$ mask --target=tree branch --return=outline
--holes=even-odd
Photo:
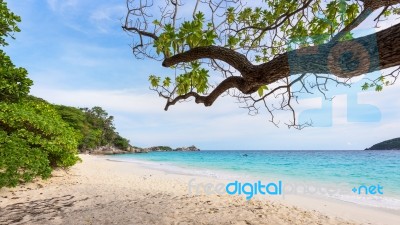
[[[136,32],[140,35],[141,35],[152,38],[155,40],[158,40],[158,35],[157,37],[154,33],[146,32],[148,31],[139,30],[138,28],[134,27],[128,27],[125,25],[121,27],[124,29],[122,30],[128,31],[132,31]]]
[[[185,100],[191,97],[194,97],[197,104],[202,103],[206,106],[211,106],[219,96],[229,89],[232,88],[236,88],[243,92],[247,91],[246,90],[246,81],[241,77],[235,76],[231,76],[233,77],[229,77],[223,81],[207,96],[202,96],[195,92],[190,92],[184,95],[177,96],[177,97],[172,100],[167,101],[166,105],[164,109],[166,111],[168,110],[169,106],[173,105],[180,101]]]
[[[360,25],[368,16],[372,14],[373,11],[371,9],[367,8],[365,8],[357,17],[356,19],[355,19],[338,33],[339,34],[336,34],[332,40],[332,42],[338,41],[341,38],[347,33],[351,31]]]
[[[364,8],[366,9],[368,8],[373,11],[381,7],[387,6],[391,6],[400,3],[400,0],[362,0],[360,1],[364,2]]]
[[[239,71],[244,77],[250,73],[254,70],[254,65],[243,55],[233,50],[227,48],[216,46],[207,46],[205,47],[197,47],[184,52],[165,59],[162,64],[165,67],[170,67],[179,63],[186,62],[191,62],[197,60],[206,58],[211,59],[216,59],[221,60],[229,64]]]
[[[294,74],[316,73],[327,74],[333,74],[339,77],[345,78],[349,78],[375,71],[388,68],[399,65],[400,55],[400,23],[387,29],[374,34],[359,38],[350,41],[336,42],[334,46],[330,43],[318,46],[308,47],[283,54],[268,62],[257,66],[252,65],[244,56],[229,49],[213,46],[196,48],[164,60],[163,66],[171,66],[181,62],[188,62],[204,58],[220,59],[230,64],[240,71],[247,71],[249,66],[252,72],[243,77],[233,76],[227,78],[222,82],[207,96],[201,96],[193,92],[176,97],[173,101],[168,101],[165,110],[170,106],[181,100],[191,97],[195,97],[196,103],[204,103],[205,106],[211,106],[218,97],[226,91],[232,88],[236,88],[244,94],[250,94],[256,92],[261,85],[267,85]],[[359,67],[352,71],[346,71],[340,70],[339,59],[346,52],[354,52],[352,60],[359,60]],[[305,54],[308,52],[314,54]],[[376,57],[370,55],[376,54]]]
[[[348,41],[329,43],[318,46],[307,47],[286,53],[269,62],[257,66],[258,79],[263,83],[268,84],[275,82],[292,74],[313,73],[326,74],[333,74],[342,78],[349,78],[359,76],[364,74],[392,67],[400,64],[400,28],[400,23],[391,27],[374,34],[369,35]],[[352,70],[341,69],[355,62],[358,62],[358,67]],[[344,62],[342,58],[346,54],[351,54],[351,58]],[[278,66],[279,70],[276,69]]]

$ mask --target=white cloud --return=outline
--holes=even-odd
[[[90,16],[90,20],[97,28],[100,32],[105,33],[109,32],[111,28],[112,28],[120,27],[120,19],[125,15],[126,11],[126,6],[125,8],[122,4],[120,5],[110,5],[102,6],[93,11]]]
[[[49,13],[48,9],[33,3],[28,7],[21,7],[15,0],[13,4],[22,9],[20,13],[31,24],[19,34],[24,42],[15,46],[13,57],[24,63],[17,64],[29,69],[30,75],[34,80],[32,94],[54,103],[83,107],[101,106],[114,116],[117,129],[122,135],[131,139],[133,144],[144,146],[163,144],[175,146],[195,144],[204,149],[361,149],[383,140],[396,137],[400,123],[400,101],[398,101],[398,86],[385,88],[383,92],[370,92],[360,93],[358,98],[360,103],[373,104],[382,111],[382,121],[375,123],[348,123],[347,118],[347,98],[343,95],[336,97],[333,103],[333,126],[325,128],[314,127],[303,130],[288,130],[284,125],[277,129],[268,121],[269,117],[266,112],[254,117],[248,116],[246,110],[238,108],[234,98],[227,97],[218,99],[212,107],[206,107],[190,102],[181,103],[171,107],[167,113],[163,109],[166,102],[148,89],[147,75],[151,73],[160,74],[168,74],[172,71],[162,69],[160,63],[145,61],[133,61],[129,46],[131,39],[121,31],[119,19],[125,15],[124,1],[109,1],[47,0],[49,8],[54,14],[49,17],[52,21],[42,20],[41,16]],[[321,107],[321,99],[312,98],[301,101],[301,110]],[[182,9],[180,16],[191,16],[191,11]],[[108,32],[115,28],[120,30],[116,32]],[[81,32],[71,31],[70,26]],[[38,34],[43,34],[42,38],[36,38]],[[153,8],[158,14],[158,7]],[[371,23],[364,28],[371,28]],[[46,43],[39,46],[37,42]],[[191,4],[186,4],[187,10]],[[127,89],[132,87],[141,89]],[[37,30],[27,29],[32,27]]]
[[[78,0],[47,0],[47,2],[50,8],[54,11],[63,12],[63,11],[68,9],[75,8],[77,7],[80,1]]]
[[[117,129],[123,135],[132,140],[132,145],[147,146],[163,144],[174,146],[188,145],[195,144],[204,149],[351,149],[363,149],[377,142],[394,137],[400,124],[400,102],[390,102],[397,97],[397,87],[392,87],[380,93],[374,92],[366,92],[359,96],[360,103],[376,105],[382,112],[382,121],[373,123],[353,123],[347,122],[346,108],[347,104],[345,96],[338,96],[333,103],[333,126],[325,128],[314,127],[301,130],[288,130],[284,125],[277,129],[268,121],[268,114],[261,114],[257,116],[248,116],[246,111],[237,107],[233,98],[228,97],[218,99],[212,107],[206,107],[190,102],[181,103],[173,106],[166,113],[163,109],[166,101],[150,91],[130,90],[65,90],[46,88],[34,88],[33,94],[54,103],[83,107],[101,106],[114,116]],[[318,107],[320,100],[314,99],[308,106]]]

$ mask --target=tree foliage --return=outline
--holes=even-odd
[[[6,55],[2,49],[0,49],[0,101],[15,101],[23,97],[28,95],[31,84],[32,86],[32,82],[27,76],[27,71],[23,68],[17,68],[12,62],[10,58]],[[7,7],[6,3],[1,0],[0,1],[0,48],[8,45],[5,38],[14,38],[13,33],[20,31],[16,23],[21,21],[20,17],[9,11]]]
[[[400,138],[396,138],[388,140],[387,140],[376,144],[371,147],[366,149],[367,150],[400,150]]]
[[[165,108],[193,97],[196,102],[210,107],[218,97],[226,93],[238,98],[240,104],[249,110],[250,114],[258,113],[261,104],[271,116],[271,121],[277,124],[274,112],[280,110],[292,112],[293,119],[286,124],[290,127],[302,128],[304,124],[298,124],[293,105],[301,94],[321,93],[325,97],[329,87],[350,86],[354,77],[397,66],[394,70],[375,79],[366,81],[363,90],[373,87],[380,92],[385,85],[393,84],[398,75],[400,62],[400,48],[394,43],[399,41],[400,25],[395,25],[385,30],[366,36],[354,37],[356,28],[376,11],[380,13],[375,19],[376,25],[389,16],[399,14],[398,4],[400,0],[333,0],[329,1],[313,0],[289,1],[266,0],[262,1],[230,0],[199,0],[193,1],[169,0],[163,5],[147,0],[126,0],[127,14],[122,28],[127,32],[134,35],[133,52],[137,58],[148,58],[162,61],[162,65],[172,69],[170,75],[150,75],[149,79],[151,88],[167,101]],[[214,74],[221,74],[223,79],[216,79]],[[313,53],[314,57],[305,55]]]
[[[27,76],[27,71],[23,68],[16,68],[9,57],[1,49],[0,52],[0,188],[6,186],[15,186],[23,182],[27,182],[38,176],[46,178],[51,175],[52,168],[57,167],[67,168],[75,164],[80,159],[77,155],[77,133],[65,123],[55,109],[48,103],[40,99],[28,96],[30,87],[33,83]],[[20,18],[8,10],[5,2],[0,1],[0,46],[7,46],[6,38],[13,37],[13,32],[19,32],[16,22],[20,22]]]
[[[53,167],[61,167],[65,168],[74,165],[79,159],[77,155],[77,133],[65,123],[54,108],[45,101],[30,97],[23,99],[16,103],[0,102],[0,187],[7,186],[15,186],[21,182],[26,182],[31,181],[34,177],[39,176],[46,178],[50,176]]]
[[[109,116],[107,112],[102,108],[97,106],[90,109],[88,108],[78,108],[60,105],[56,105],[55,107],[62,118],[70,127],[74,128],[79,135],[79,150],[82,151],[108,145],[117,147],[123,150],[127,150],[130,146],[128,140],[120,136],[116,130],[113,123],[113,116]]]
[[[9,57],[0,49],[0,102],[5,101],[10,101],[14,102],[22,98],[26,97],[29,93],[30,87],[33,83],[27,76],[27,71],[23,68],[18,68],[14,65]]]
[[[120,136],[115,130],[112,117],[100,107],[87,108],[81,109],[59,105],[53,105],[41,99],[29,95],[30,87],[34,84],[27,76],[28,72],[23,68],[16,67],[8,56],[0,48],[0,188],[5,186],[12,187],[24,182],[28,182],[37,177],[48,178],[51,174],[52,169],[56,167],[68,168],[80,160],[77,155],[78,148],[83,150],[111,144],[122,149],[126,149],[130,147],[128,140]],[[7,39],[14,38],[13,34],[20,31],[17,24],[22,19],[10,11],[4,1],[0,0],[0,47],[8,46]]]
[[[16,32],[20,32],[20,30],[17,25],[18,22],[21,22],[21,18],[9,10],[5,1],[1,0],[0,1],[0,16],[1,14],[0,21],[0,46],[4,46],[8,45],[5,38],[9,37],[14,39],[13,33]]]

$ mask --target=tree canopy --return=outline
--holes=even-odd
[[[54,108],[44,100],[29,96],[29,92],[30,88],[33,83],[27,76],[27,71],[23,68],[18,68],[14,65],[9,57],[0,49],[0,188],[4,186],[15,186],[23,182],[27,182],[38,176],[46,178],[51,175],[52,168],[57,167],[67,168],[75,164],[80,159],[77,155],[77,133],[63,121],[60,116]],[[5,2],[0,1],[0,47],[8,45],[6,38],[14,38],[12,33],[20,31],[16,24],[22,20],[13,13],[9,11]]]
[[[122,150],[127,150],[130,146],[128,140],[120,136],[115,130],[113,122],[113,116],[109,116],[107,112],[100,107],[86,108],[78,108],[51,104],[42,99],[29,95],[33,81],[28,78],[28,73],[26,69],[15,66],[11,59],[0,49],[0,188],[6,186],[10,187],[30,181],[36,177],[48,178],[51,174],[52,169],[57,167],[68,168],[80,160],[78,156],[78,149],[83,151],[103,146],[114,146]],[[8,41],[14,39],[14,32],[20,32],[17,24],[22,19],[10,11],[4,1],[0,0],[0,47],[8,45]]]
[[[51,105],[44,101],[39,99],[30,97],[22,99],[17,103],[0,102],[0,187],[7,186],[14,186],[22,182],[26,182],[31,181],[34,177],[39,176],[46,178],[50,176],[53,167],[59,167],[67,168],[75,164],[80,159],[77,155],[77,133],[62,120],[57,112]]]
[[[81,152],[99,147],[108,145],[110,146],[114,146],[122,150],[126,150],[130,147],[129,140],[119,135],[114,126],[114,117],[109,115],[105,110],[98,106],[96,106],[90,109],[88,108],[77,108],[68,106],[60,105],[54,105],[55,108],[63,120],[79,134],[79,142],[78,147]]]
[[[20,30],[17,25],[18,22],[21,22],[21,18],[9,10],[5,1],[1,0],[0,1],[0,16],[1,14],[0,21],[0,46],[4,46],[8,45],[8,44],[5,39],[5,38],[10,37],[14,40],[14,35],[13,37],[14,32],[20,32]]]
[[[30,87],[33,83],[27,76],[27,71],[23,68],[17,68],[12,62],[9,56],[4,53],[3,49],[0,49],[0,77],[1,75],[0,84],[0,101],[15,101],[23,97],[28,95]],[[16,23],[22,21],[20,17],[9,11],[7,7],[6,3],[1,0],[0,1],[0,48],[8,45],[5,38],[14,38],[13,34],[20,31]]]
[[[370,147],[365,150],[400,150],[400,138],[395,138],[393,139],[387,140],[376,144]]]
[[[379,77],[367,80],[362,87],[363,90],[371,88],[380,91],[386,85],[393,84],[398,76],[400,61],[400,23],[384,30],[366,35],[356,35],[356,29],[360,24],[376,14],[376,18],[372,18],[377,27],[387,16],[400,14],[398,6],[399,0],[334,0],[330,1],[314,0],[284,1],[270,0],[256,1],[234,0],[198,0],[194,1],[174,0],[163,1],[161,5],[150,0],[126,0],[127,12],[122,28],[134,37],[132,48],[134,55],[138,58],[147,58],[157,60],[165,67],[171,68],[171,75],[149,75],[150,87],[166,100],[165,111],[178,102],[194,98],[196,103],[210,106],[224,93],[237,97],[241,106],[247,108],[250,114],[258,113],[260,106],[265,107],[273,123],[278,124],[274,116],[276,110],[290,111],[292,119],[285,123],[290,127],[301,128],[310,124],[298,124],[293,104],[297,103],[298,95],[319,92],[325,95],[328,90],[328,84],[350,86],[354,77],[391,68]]]

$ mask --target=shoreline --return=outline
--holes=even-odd
[[[256,198],[247,202],[243,196],[217,195],[191,195],[188,191],[188,183],[191,179],[195,179],[196,183],[221,182],[221,179],[187,174],[177,174],[151,168],[132,162],[118,162],[103,156],[80,155],[83,161],[74,166],[67,172],[60,170],[54,171],[53,177],[45,181],[41,180],[15,188],[6,188],[0,189],[0,224],[130,224],[134,223],[147,224],[171,224],[180,222],[184,223],[207,224],[247,224],[337,224],[396,224],[400,219],[400,211],[368,207],[345,202],[331,201],[324,199],[311,198],[307,196],[289,195],[283,199],[268,197]]]
[[[146,168],[153,170],[153,169],[174,174],[194,176],[198,176],[215,179],[214,182],[218,181],[228,183],[235,180],[252,183],[259,180],[264,181],[276,181],[281,180],[284,184],[285,193],[307,198],[321,199],[329,201],[334,201],[354,204],[361,207],[365,206],[374,209],[397,211],[400,213],[400,195],[388,194],[386,191],[384,196],[359,196],[354,194],[350,191],[349,184],[343,182],[341,183],[334,183],[331,181],[322,181],[301,177],[282,176],[277,174],[268,174],[261,176],[252,174],[252,176],[243,171],[237,171],[223,170],[216,168],[210,168],[177,164],[172,162],[158,161],[152,161],[144,159],[122,158],[118,158],[118,156],[101,156],[111,161],[137,164]],[[325,193],[303,193],[306,188],[310,188],[310,192],[314,189],[322,189]],[[299,190],[298,193],[292,193],[292,187]],[[335,189],[337,193],[332,193]]]

